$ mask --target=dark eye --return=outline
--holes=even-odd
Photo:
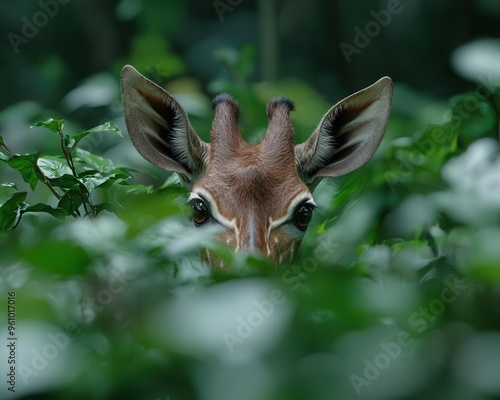
[[[196,225],[201,225],[208,221],[211,217],[209,210],[205,203],[201,200],[197,199],[191,202],[192,214],[192,219]]]
[[[311,221],[314,208],[315,207],[307,203],[299,206],[296,210],[294,214],[293,219],[294,223],[299,230],[305,230]]]

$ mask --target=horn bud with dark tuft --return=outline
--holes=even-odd
[[[238,126],[239,108],[238,103],[234,100],[232,96],[226,93],[221,93],[215,97],[212,103],[212,107],[215,111],[215,115],[212,126],[211,133],[211,138],[212,150],[217,153],[227,154],[245,144],[239,132]]]

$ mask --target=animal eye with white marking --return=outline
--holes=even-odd
[[[296,227],[300,230],[306,230],[312,218],[313,211],[315,207],[311,204],[307,203],[303,203],[297,207],[294,213],[293,217],[293,221]]]
[[[193,199],[191,202],[192,215],[192,219],[194,223],[198,226],[202,225],[211,219],[211,215],[209,209],[203,200],[199,199]]]

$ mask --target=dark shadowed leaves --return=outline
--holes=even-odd
[[[24,205],[23,203],[27,196],[27,192],[17,192],[0,207],[0,231],[3,231],[12,228],[14,225],[18,216]]]
[[[46,204],[40,203],[34,205],[28,206],[22,210],[21,214],[32,213],[40,213],[40,212],[49,214],[56,218],[60,220],[64,220],[64,218],[69,215],[68,214],[64,209],[58,208],[54,208]]]

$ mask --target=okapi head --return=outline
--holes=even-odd
[[[220,94],[212,101],[215,114],[210,135],[210,144],[204,142],[195,133],[183,108],[169,93],[140,74],[130,65],[122,69],[121,86],[126,125],[133,144],[144,158],[161,169],[177,173],[184,187],[190,191],[189,199],[192,209],[192,221],[200,229],[211,224],[218,224],[222,229],[218,239],[237,251],[259,252],[270,257],[278,264],[286,260],[293,262],[299,253],[300,245],[315,207],[312,191],[323,177],[337,177],[348,173],[362,166],[373,156],[383,137],[390,113],[392,97],[392,80],[388,77],[383,77],[372,85],[342,100],[327,111],[310,137],[302,144],[294,145],[294,131],[290,119],[290,112],[294,109],[291,101],[283,97],[274,98],[267,104],[268,127],[265,140],[252,147],[242,139],[238,127],[239,106],[229,94]],[[214,266],[218,262],[209,251],[202,251],[203,258]]]

